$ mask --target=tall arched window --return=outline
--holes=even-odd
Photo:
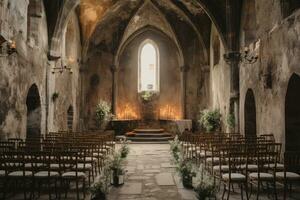
[[[149,91],[158,92],[159,90],[159,51],[157,46],[152,40],[146,39],[141,45],[139,51],[139,56],[138,85],[138,92]]]

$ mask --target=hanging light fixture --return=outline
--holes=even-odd
[[[4,40],[0,45],[0,57],[6,57],[12,54],[17,52],[16,49],[16,42],[12,40]]]

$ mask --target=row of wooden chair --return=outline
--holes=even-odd
[[[223,199],[226,191],[227,193],[227,199],[229,199],[231,189],[236,182],[241,188],[242,199],[244,189],[248,200],[248,185],[252,186],[250,189],[251,193],[254,182],[257,186],[257,199],[258,199],[261,191],[261,187],[265,182],[269,185],[273,185],[275,199],[277,199],[277,195],[276,184],[279,182],[284,183],[284,200],[286,197],[288,183],[292,183],[296,181],[300,182],[300,154],[293,152],[285,152],[284,159],[281,159],[281,144],[275,142],[274,136],[270,134],[266,134],[255,137],[250,137],[246,138],[239,134],[193,134],[188,132],[180,136],[184,156],[204,165],[205,167],[213,176],[224,184],[224,192],[222,197]]]
[[[12,190],[15,184],[24,190],[24,199],[26,199],[29,191],[30,193],[30,199],[34,198],[36,192],[40,193],[40,187],[44,183],[49,192],[49,200],[55,192],[55,199],[60,198],[62,191],[66,191],[64,196],[66,196],[71,182],[75,182],[77,199],[80,198],[79,184],[82,184],[82,188],[83,196],[85,196],[86,186],[86,181],[90,185],[94,178],[100,171],[106,156],[114,151],[114,135],[110,133],[97,134],[93,133],[88,134],[72,133],[50,133],[44,137],[32,138],[26,140],[12,139],[0,142],[0,182],[2,183],[3,199],[7,198],[7,193]]]

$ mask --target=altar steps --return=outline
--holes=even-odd
[[[127,140],[134,142],[152,143],[163,142],[167,142],[174,139],[174,136],[170,133],[165,132],[165,130],[163,129],[148,129],[145,128],[141,129],[135,129],[131,132],[126,133]]]

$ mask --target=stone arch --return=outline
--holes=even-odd
[[[27,115],[27,130],[26,139],[30,139],[35,137],[39,137],[41,134],[41,103],[40,96],[38,88],[36,84],[33,84],[28,91],[27,98],[26,97]]]
[[[285,99],[285,139],[286,143],[285,145],[286,151],[293,151],[299,149],[300,135],[300,104],[299,106],[300,98],[300,76],[296,74],[293,74],[290,79],[288,85],[287,91]]]
[[[180,65],[180,66],[184,66],[185,61],[184,60],[184,56],[182,50],[183,49],[179,46],[178,42],[175,41],[162,31],[156,27],[150,26],[149,25],[144,27],[143,28],[138,30],[132,34],[131,34],[129,38],[120,45],[114,60],[115,66],[119,66],[119,63],[120,55],[122,55],[124,50],[128,44],[138,36],[144,33],[144,32],[151,31],[155,32],[166,37],[175,44],[176,48],[177,51],[179,55],[178,54]]]
[[[220,60],[220,51],[221,49],[220,38],[217,32],[215,31],[212,36],[212,45],[213,61],[213,65],[215,65],[219,64]]]
[[[300,8],[300,1],[298,0],[281,0],[281,10],[283,18],[285,18],[292,14],[294,11]]]
[[[66,0],[62,8],[62,9],[59,14],[58,19],[56,23],[55,27],[51,41],[50,50],[50,57],[54,59],[60,58],[62,53],[61,50],[62,50],[61,46],[61,42],[64,31],[69,21],[71,14],[79,4],[80,2],[80,0],[68,0],[67,2]]]
[[[38,42],[38,25],[37,20],[42,17],[43,6],[41,0],[29,0],[28,8],[27,13],[27,38],[28,42],[37,44]]]
[[[256,16],[256,4],[255,0],[245,0],[243,6],[242,24],[241,27],[242,31],[241,33],[242,37],[242,41],[241,41],[244,46],[248,46],[255,41],[256,37],[256,33],[257,29],[256,30],[257,25]]]
[[[250,137],[255,136],[257,135],[256,118],[256,106],[254,93],[252,89],[248,89],[247,93],[246,93],[244,110],[245,116],[245,137]]]
[[[68,108],[67,113],[67,123],[68,131],[73,131],[73,126],[74,114],[74,110],[72,105],[71,104]]]

